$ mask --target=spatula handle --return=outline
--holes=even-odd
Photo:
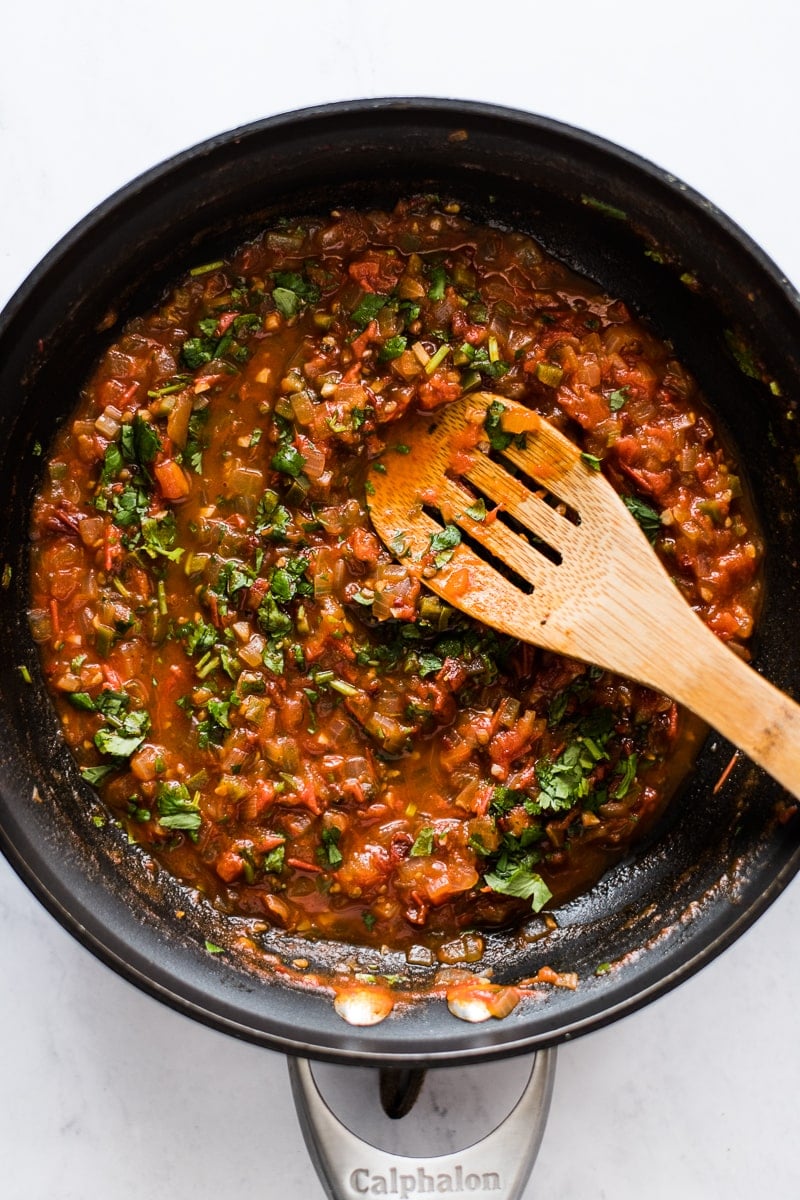
[[[800,800],[800,706],[753,669],[722,643],[691,613],[693,623],[692,636],[673,643],[659,651],[662,690],[690,709],[743,751]]]

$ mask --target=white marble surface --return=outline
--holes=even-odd
[[[795,282],[800,282],[797,151],[799,10],[792,2],[592,2],[447,5],[293,1],[241,0],[235,5],[141,0],[130,6],[78,0],[3,4],[0,49],[0,301],[4,301],[50,245],[93,205],[141,170],[206,136],[270,113],[319,102],[368,95],[447,95],[489,100],[539,111],[601,133],[659,162],[703,191],[753,234]],[[240,1194],[308,1200],[322,1195],[293,1114],[283,1058],[196,1026],[125,984],[68,937],[0,860],[0,1198],[11,1200],[209,1200]],[[560,1051],[553,1107],[541,1154],[524,1196],[572,1200],[737,1200],[767,1194],[780,1200],[800,1196],[800,1158],[795,1107],[798,1053],[794,1027],[800,987],[800,884],[795,883],[743,939],[694,979],[646,1010]],[[456,1089],[461,1120],[502,1099],[520,1075],[518,1065],[465,1074]],[[367,1112],[375,1105],[360,1076],[336,1070],[325,1079]],[[447,1095],[432,1102],[443,1137],[458,1118]]]

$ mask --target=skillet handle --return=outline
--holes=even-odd
[[[288,1066],[294,1100],[306,1145],[327,1196],[332,1200],[358,1200],[384,1194],[396,1200],[416,1200],[428,1193],[476,1194],[491,1192],[493,1200],[516,1200],[523,1191],[540,1147],[550,1104],[557,1051],[552,1049],[537,1052],[523,1093],[511,1113],[486,1137],[456,1153],[427,1157],[410,1157],[390,1154],[362,1140],[338,1120],[319,1092],[308,1060],[289,1057]]]

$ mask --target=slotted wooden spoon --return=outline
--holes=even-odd
[[[655,688],[694,712],[741,749],[800,800],[800,707],[724,646],[681,597],[637,523],[611,485],[556,428],[520,404],[480,391],[399,429],[368,478],[371,522],[386,545],[402,561],[421,561],[426,585],[450,604],[491,627],[547,649],[594,664]],[[464,450],[468,425],[483,426],[489,405],[502,403],[501,429],[523,434],[499,453],[528,479],[529,485],[479,449]],[[475,519],[476,491],[531,533],[530,539],[500,520]],[[513,582],[462,541],[453,548],[453,524],[519,578]],[[543,498],[543,491],[560,500],[559,511]]]

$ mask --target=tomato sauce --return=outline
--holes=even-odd
[[[424,198],[404,201],[392,213],[345,211],[282,223],[220,262],[199,264],[154,311],[129,323],[88,380],[75,412],[55,438],[32,518],[32,626],[50,693],[82,773],[135,843],[228,914],[257,918],[296,934],[395,947],[442,946],[472,930],[514,923],[586,889],[653,824],[686,764],[692,728],[670,700],[629,681],[515,641],[471,621],[428,592],[372,531],[367,512],[370,470],[381,469],[384,430],[413,412],[433,410],[478,387],[521,401],[552,420],[596,460],[641,523],[685,596],[720,638],[741,646],[750,634],[758,601],[760,541],[736,471],[690,375],[625,306],[549,258],[529,236],[468,222],[457,205]],[[486,442],[507,435],[487,417]]]

